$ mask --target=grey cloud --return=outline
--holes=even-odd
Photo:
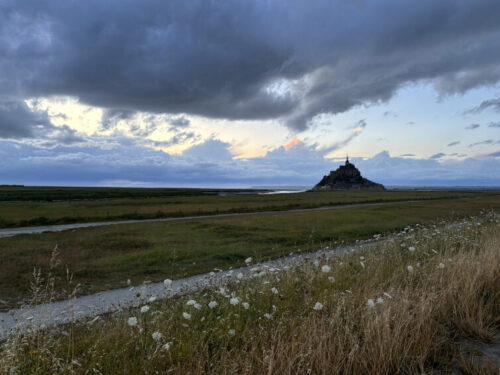
[[[446,146],[450,147],[453,146],[460,144],[460,141],[454,141],[450,143]]]
[[[493,109],[495,111],[500,112],[500,98],[496,99],[492,99],[484,101],[478,106],[467,112],[472,113],[476,113],[480,112],[489,108]]]
[[[22,139],[37,143],[44,147],[54,147],[58,144],[63,144],[67,145],[84,141],[83,137],[75,131],[67,126],[54,126],[50,121],[47,113],[39,111],[33,111],[22,101],[0,101],[0,139]]]
[[[493,152],[487,155],[489,157],[500,157],[500,149],[499,151]]]
[[[200,135],[193,132],[178,132],[172,137],[166,141],[161,141],[145,140],[141,143],[148,144],[154,147],[169,147],[175,145],[183,145],[187,143],[199,142],[201,139]]]
[[[437,153],[435,154],[431,156],[430,155],[430,159],[439,159],[445,156],[447,156],[447,154],[443,153]]]
[[[481,126],[478,124],[471,124],[467,126],[466,125],[465,129],[471,130],[479,128]]]
[[[131,119],[134,115],[134,111],[125,109],[105,109],[102,114],[101,121],[101,130],[108,130],[116,127],[117,123],[122,120],[127,120]]]
[[[185,128],[189,127],[190,123],[190,120],[183,116],[179,116],[173,118],[169,121],[171,125],[175,128]]]
[[[385,111],[383,114],[383,116],[387,117],[389,116],[393,117],[397,117],[399,116],[395,113],[391,111]]]
[[[362,119],[356,122],[356,123],[352,125],[347,127],[349,129],[354,129],[359,128],[364,129],[366,127],[367,123],[365,119]]]
[[[488,127],[496,128],[500,128],[500,122],[492,122],[488,124]]]
[[[326,147],[324,147],[320,148],[321,152],[328,153],[344,147],[350,143],[358,136],[362,133],[367,125],[366,121],[363,119],[361,120],[360,120],[354,125],[349,128],[353,129],[353,131],[349,136],[344,139],[334,143],[333,144]]]
[[[498,143],[491,139],[490,139],[478,142],[476,142],[471,144],[470,143],[468,147],[473,147],[479,145],[489,145],[493,144]]]
[[[417,155],[410,153],[406,153],[399,156],[404,157],[413,157]]]
[[[28,106],[23,101],[0,101],[0,138],[33,138],[40,134],[45,129],[53,127],[48,118],[47,114],[42,112],[32,112]]]
[[[4,0],[0,6],[0,95],[44,96],[49,95],[72,95],[89,104],[115,110],[198,115],[216,118],[241,119],[279,119],[294,130],[304,130],[314,116],[323,113],[339,113],[357,106],[387,101],[402,85],[423,80],[432,82],[440,93],[447,95],[500,81],[498,66],[500,59],[500,3],[495,0],[396,1],[338,1],[315,0],[309,2],[276,0],[272,2],[223,2],[199,0],[181,1],[146,0],[142,2],[123,0],[73,2]]]

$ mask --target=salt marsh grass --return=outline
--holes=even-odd
[[[325,211],[247,216],[165,223],[146,223],[116,226],[90,228],[39,235],[23,235],[0,239],[0,297],[7,304],[0,303],[0,310],[17,307],[19,302],[30,298],[29,287],[33,268],[49,269],[53,247],[57,244],[62,265],[67,265],[80,285],[79,294],[90,294],[104,290],[122,288],[131,285],[140,285],[146,280],[158,283],[166,278],[177,279],[211,271],[215,268],[226,269],[243,265],[244,260],[250,257],[255,261],[263,261],[283,256],[291,252],[302,252],[313,251],[321,247],[356,242],[398,231],[409,225],[438,223],[443,220],[455,220],[477,214],[483,209],[500,209],[500,199],[482,194],[478,199],[428,201],[424,202],[367,207],[349,208],[336,211]],[[59,281],[66,278],[65,267],[54,270]],[[57,283],[58,291],[65,283]]]
[[[437,370],[446,370],[456,363],[470,373],[487,373],[491,370],[472,366],[456,344],[459,340],[470,339],[492,342],[500,329],[500,234],[498,217],[492,213],[456,222],[424,227],[419,225],[407,228],[364,253],[354,253],[339,257],[324,257],[315,262],[309,262],[278,268],[267,268],[248,260],[252,274],[187,296],[169,300],[157,300],[134,309],[128,309],[109,315],[51,329],[38,328],[26,333],[13,335],[3,342],[0,352],[0,373],[47,374],[63,373],[130,374],[160,373],[185,374],[209,373],[218,374],[368,374],[431,373]]]

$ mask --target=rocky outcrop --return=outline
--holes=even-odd
[[[347,190],[385,190],[385,187],[381,184],[376,183],[362,177],[360,171],[356,168],[354,164],[350,163],[348,157],[344,165],[340,166],[336,171],[331,171],[329,175],[323,177],[323,179],[311,189],[314,191]]]

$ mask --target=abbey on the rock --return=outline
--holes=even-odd
[[[316,185],[311,190],[318,191],[343,190],[385,190],[385,187],[381,184],[376,183],[362,177],[360,171],[356,168],[354,164],[350,163],[348,157],[347,158],[345,164],[334,171],[331,171],[329,175],[323,177],[323,179]]]

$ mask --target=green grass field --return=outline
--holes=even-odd
[[[216,196],[205,195],[187,196],[175,196],[159,198],[150,198],[72,201],[52,202],[27,201],[21,202],[0,202],[0,228],[101,221],[136,219],[146,219],[227,213],[298,209],[319,207],[323,206],[355,203],[412,200],[443,199],[484,196],[498,196],[496,192],[448,192],[444,191],[432,192],[390,191],[379,192],[361,191],[338,191],[334,192],[310,192],[291,194],[261,195],[256,194],[248,195]]]
[[[475,214],[484,209],[500,210],[500,196],[496,194],[485,194],[474,199],[456,199],[338,210],[296,213],[284,213],[163,223],[148,223],[100,227],[38,235],[23,235],[0,239],[0,299],[12,302],[29,296],[29,285],[34,266],[47,269],[53,247],[58,244],[62,262],[74,275],[75,281],[82,284],[82,293],[126,286],[126,279],[131,279],[134,285],[146,280],[157,281],[167,278],[177,278],[209,271],[216,267],[223,268],[243,265],[244,258],[251,256],[258,260],[278,257],[293,251],[314,249],[321,246],[370,237],[377,233],[389,233],[411,224],[433,222]],[[62,270],[59,277],[65,277]]]

